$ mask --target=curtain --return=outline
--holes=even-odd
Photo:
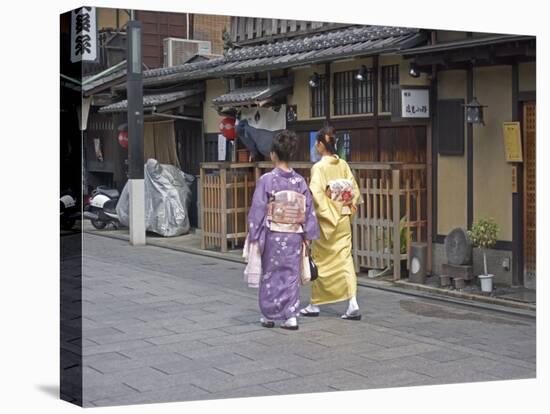
[[[175,126],[174,121],[170,120],[171,121],[148,122],[144,123],[144,156],[145,160],[152,158],[156,159],[162,164],[169,164],[181,169],[177,153],[175,133]]]

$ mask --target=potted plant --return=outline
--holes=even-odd
[[[486,250],[490,248],[496,244],[499,229],[497,223],[491,218],[486,219],[480,219],[473,223],[471,230],[467,232],[473,244],[481,249],[483,256],[484,274],[478,276],[481,283],[481,290],[484,292],[492,292],[493,279],[494,275],[488,273],[487,265]]]

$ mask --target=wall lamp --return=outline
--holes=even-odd
[[[355,77],[356,80],[361,81],[361,82],[366,80],[367,78],[367,73],[368,73],[367,69],[365,65],[362,65],[356,74]]]
[[[411,62],[410,65],[409,71],[409,75],[414,78],[418,78],[420,76],[420,72],[419,68],[415,64]]]
[[[314,72],[313,75],[310,76],[309,81],[309,85],[311,88],[315,88],[318,87],[320,78],[319,74],[316,72]]]

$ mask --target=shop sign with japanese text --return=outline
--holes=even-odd
[[[401,89],[402,118],[430,118],[429,97],[429,89]]]
[[[71,14],[71,62],[74,63],[82,61],[96,61],[97,57],[97,35],[96,12],[96,8],[92,7],[81,7],[81,8],[73,10]]]

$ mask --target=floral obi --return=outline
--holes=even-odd
[[[302,224],[305,222],[306,202],[306,197],[298,192],[289,190],[285,190],[272,193],[268,204],[267,219],[267,224],[271,231],[291,233],[303,233],[303,228]]]
[[[332,180],[328,182],[327,189],[329,191],[330,197],[333,201],[336,201],[344,204],[341,212],[343,215],[347,215],[351,214],[351,209],[346,204],[350,203],[354,199],[355,195],[354,187],[352,181],[348,179],[339,179],[337,180]]]

